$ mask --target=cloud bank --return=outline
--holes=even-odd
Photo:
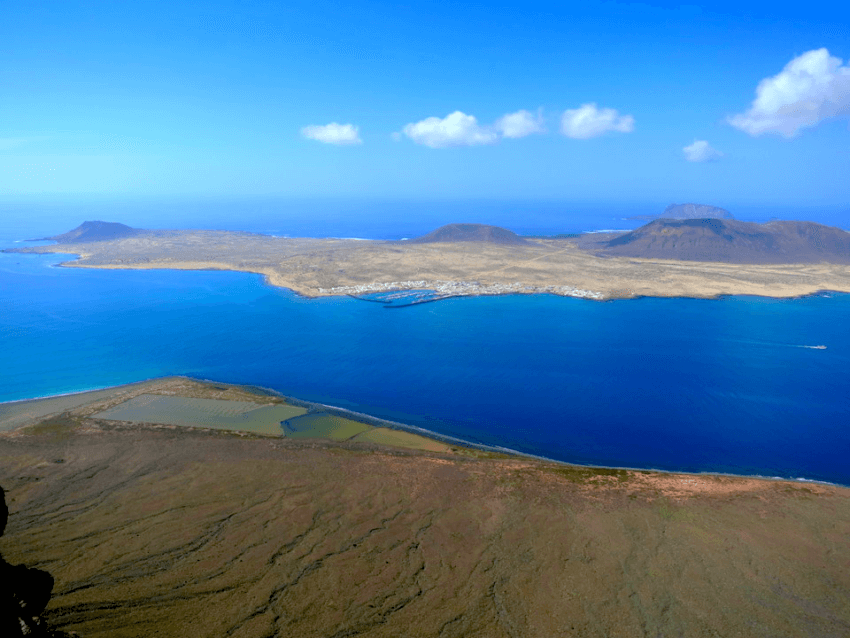
[[[563,113],[561,121],[561,131],[565,136],[575,139],[588,139],[600,136],[609,131],[628,133],[634,131],[634,118],[630,115],[620,115],[617,110],[610,108],[599,109],[595,103],[585,103],[577,109],[567,110]]]
[[[494,144],[503,138],[521,138],[532,134],[544,132],[542,114],[534,115],[525,109],[502,116],[491,126],[481,125],[475,117],[459,111],[452,112],[444,118],[430,117],[414,123],[408,123],[401,132],[415,143],[434,148],[442,148],[456,146],[470,146]]]
[[[812,127],[827,119],[850,114],[850,66],[842,66],[841,59],[830,56],[826,47],[807,52],[791,60],[779,74],[762,80],[757,86],[755,99],[748,111],[727,118],[728,123],[752,136],[773,133],[789,138],[797,135],[802,129]]]
[[[692,145],[687,146],[682,149],[684,153],[686,160],[690,162],[705,162],[718,160],[723,157],[723,153],[715,149],[705,140],[695,140]]]
[[[474,116],[466,114],[460,111],[455,111],[444,118],[430,117],[415,123],[410,123],[405,126],[402,131],[407,137],[416,143],[433,148],[441,148],[453,146],[467,146],[491,144],[497,142],[499,135],[488,127],[481,127]]]
[[[301,128],[301,135],[306,138],[315,140],[326,144],[345,145],[361,144],[362,141],[359,136],[359,127],[349,124],[340,124],[333,122],[326,125],[312,125]]]

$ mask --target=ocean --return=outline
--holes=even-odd
[[[65,232],[87,220],[121,222],[138,228],[194,228],[249,231],[281,236],[305,237],[350,237],[391,240],[422,235],[444,224],[461,222],[499,225],[523,235],[569,233],[602,230],[631,230],[647,222],[632,217],[658,215],[669,202],[653,202],[634,204],[608,204],[550,201],[504,200],[444,200],[422,201],[359,199],[303,199],[264,197],[219,199],[179,198],[117,199],[83,198],[0,200],[0,242],[53,235]],[[805,219],[850,230],[850,209],[837,207],[761,206],[722,204],[740,220],[762,222],[774,219]]]
[[[0,255],[0,402],[92,389],[172,374],[272,388],[293,397],[334,405],[471,441],[575,463],[699,472],[704,471],[822,480],[850,486],[850,295],[829,293],[790,300],[744,297],[709,300],[651,298],[602,302],[542,295],[458,298],[393,310],[350,298],[305,299],[287,290],[269,287],[256,275],[227,272],[121,271],[56,268],[60,256]],[[0,246],[18,245],[8,228]]]

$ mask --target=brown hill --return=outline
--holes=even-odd
[[[794,221],[778,221],[762,224],[720,219],[671,220],[660,219],[651,222],[633,231],[589,247],[601,249],[602,254],[613,256],[752,264],[791,263],[833,263],[850,264],[850,232],[812,222]]]
[[[528,244],[529,242],[509,230],[495,226],[480,224],[468,224],[460,223],[445,225],[423,236],[410,240],[411,243],[465,242],[484,242],[500,244]]]
[[[60,243],[80,243],[111,240],[134,236],[142,232],[142,231],[120,223],[99,221],[87,221],[76,228],[66,233],[46,238]]]

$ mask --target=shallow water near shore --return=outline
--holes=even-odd
[[[599,302],[542,295],[452,299],[395,310],[349,298],[308,299],[265,285],[259,276],[226,272],[119,271],[55,268],[58,256],[0,255],[0,336],[3,364],[0,368],[0,402],[108,386],[172,374],[268,387],[294,397],[338,406],[472,441],[571,462],[684,471],[708,471],[815,479],[850,485],[850,329],[850,295],[833,294],[786,300],[734,296],[718,300],[645,299]]]

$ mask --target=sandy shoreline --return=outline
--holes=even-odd
[[[41,397],[0,402],[0,436],[25,428],[38,421],[103,400],[113,404],[138,395],[149,389],[159,390],[158,385],[178,381],[184,381],[222,390],[227,389],[280,399],[291,405],[325,412],[372,426],[412,434],[435,442],[486,453],[590,471],[622,471],[672,476],[710,477],[775,482],[787,482],[849,488],[839,483],[800,477],[786,477],[755,474],[738,474],[710,471],[693,472],[645,467],[581,464],[528,453],[506,447],[477,443],[417,426],[381,418],[328,404],[307,401],[286,395],[273,389],[259,386],[222,383],[212,380],[178,376],[152,378],[135,382],[91,390],[85,390]]]

